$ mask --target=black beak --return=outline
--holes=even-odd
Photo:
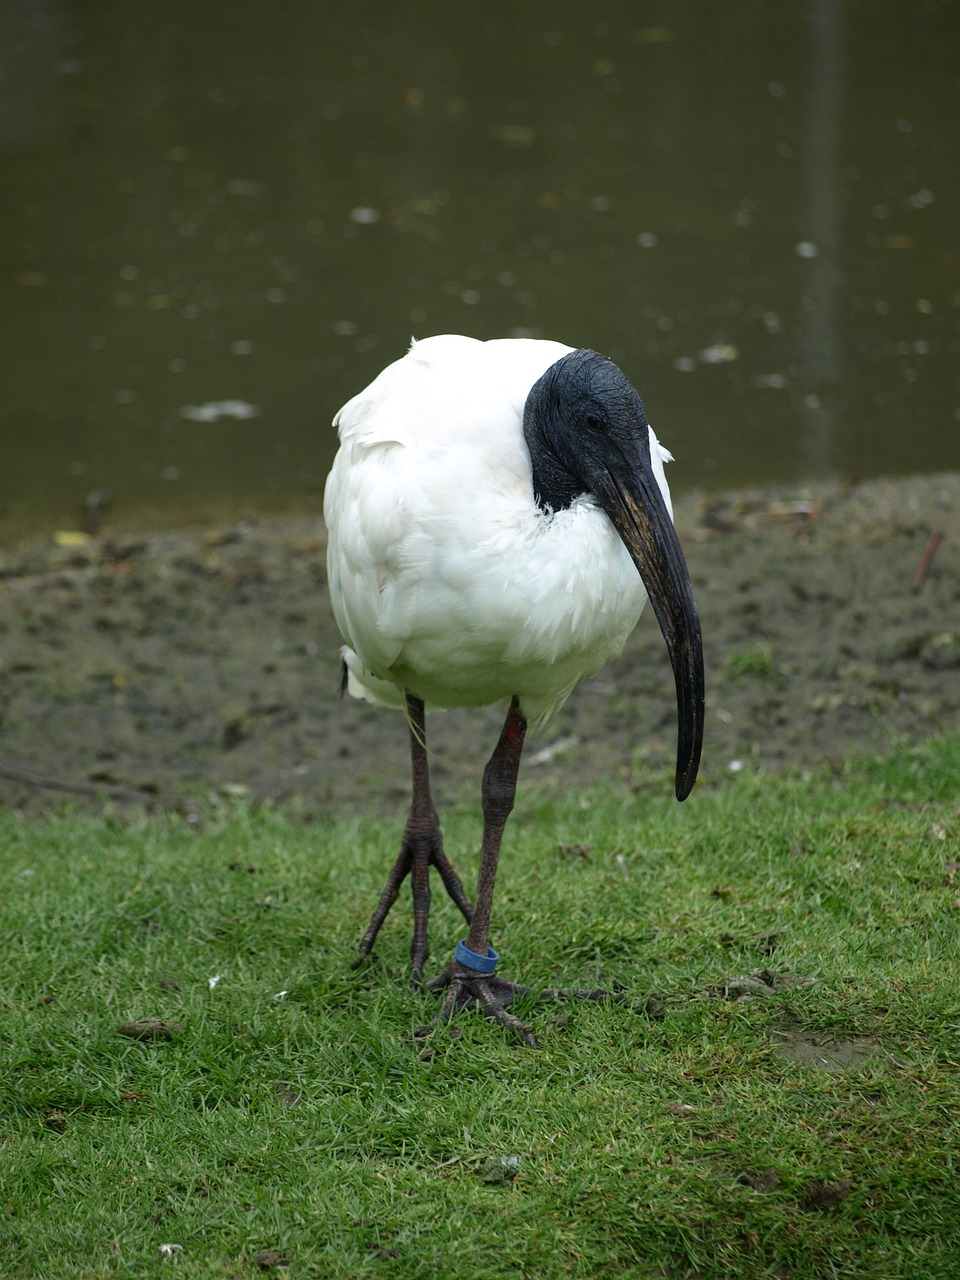
[[[676,771],[676,796],[680,802],[690,794],[697,776],[701,756],[704,714],[704,677],[701,631],[687,566],[677,535],[648,458],[641,456],[633,465],[598,469],[591,477],[591,489],[606,512],[637,567],[665,639],[674,672],[678,707],[678,737]]]

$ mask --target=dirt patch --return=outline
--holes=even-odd
[[[827,1035],[820,1035],[794,1027],[785,1027],[772,1033],[775,1047],[779,1056],[818,1070],[834,1072],[853,1071],[876,1057],[882,1051],[876,1042],[864,1037],[843,1038]]]
[[[318,518],[250,519],[216,530],[110,532],[83,545],[57,546],[49,538],[6,547],[0,554],[0,803],[34,813],[62,803],[196,805],[230,794],[300,806],[309,812],[360,804],[397,803],[407,786],[406,731],[402,718],[339,698],[338,639],[330,611],[324,573],[324,531]],[[957,728],[960,705],[960,473],[897,481],[680,499],[676,510],[702,616],[708,688],[704,778],[746,765],[772,770],[808,766]],[[671,767],[675,730],[673,682],[662,640],[651,614],[644,618],[621,659],[579,689],[559,717],[528,748],[524,774],[574,786],[604,775],[638,780]],[[482,764],[497,738],[501,709],[431,716],[429,728],[437,793],[475,795]]]

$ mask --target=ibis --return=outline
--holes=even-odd
[[[410,878],[413,899],[412,978],[420,986],[427,956],[431,867],[464,917],[468,929],[443,972],[426,985],[444,996],[439,1023],[463,1007],[478,1008],[533,1045],[534,1035],[508,1008],[515,995],[529,990],[495,974],[499,957],[490,944],[491,910],[503,831],[513,805],[527,726],[541,726],[562,706],[576,685],[619,655],[650,598],[673,665],[678,709],[676,797],[685,800],[697,779],[702,743],[704,684],[700,628],[690,578],[674,525],[664,463],[672,457],[657,441],[638,393],[615,363],[597,352],[533,338],[489,340],[446,334],[419,340],[340,410],[335,419],[341,442],[324,491],[330,598],[344,646],[341,652],[344,687],[353,696],[406,713],[412,764],[412,798],[399,852],[360,945],[359,963],[368,955],[405,879]],[[472,904],[445,850],[430,788],[425,708],[476,707],[501,702],[508,706],[502,732],[482,775],[483,829],[476,894]]]

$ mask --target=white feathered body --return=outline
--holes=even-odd
[[[586,494],[559,512],[544,511],[536,504],[521,417],[529,390],[546,369],[572,349],[556,342],[524,339],[481,341],[457,335],[422,339],[341,409],[335,420],[341,443],[325,490],[324,515],[328,531],[328,575],[333,610],[344,641],[350,693],[374,702],[402,708],[404,689],[439,707],[478,706],[518,696],[527,719],[540,722],[561,706],[573,688],[620,653],[647,600],[638,571],[604,511]],[[654,472],[672,515],[663,462],[670,458],[649,432]]]

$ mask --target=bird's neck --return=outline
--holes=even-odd
[[[536,503],[541,510],[559,511],[570,507],[575,499],[587,491],[583,482],[565,465],[550,445],[544,428],[542,407],[530,396],[524,410],[523,429],[531,460],[533,492]]]

